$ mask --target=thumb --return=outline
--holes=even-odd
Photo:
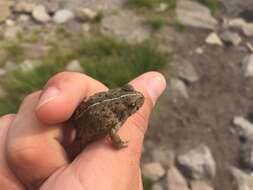
[[[138,112],[129,119],[135,124],[140,127],[141,130],[145,133],[146,130],[148,125],[150,115],[155,105],[157,100],[161,94],[162,94],[166,87],[166,81],[163,75],[157,72],[149,72],[142,75],[130,82],[130,83],[135,89],[143,94],[145,98],[145,100],[144,104]]]

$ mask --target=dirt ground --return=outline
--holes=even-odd
[[[218,0],[223,11],[223,15],[232,16],[236,16],[242,11],[252,9],[253,5],[253,1],[251,0]]]
[[[194,66],[200,78],[198,82],[188,86],[189,99],[186,100],[182,98],[175,101],[169,95],[170,88],[168,88],[160,100],[153,115],[151,125],[146,139],[146,143],[153,142],[152,148],[162,146],[174,150],[176,154],[190,149],[199,144],[205,144],[209,146],[215,159],[217,166],[217,175],[213,182],[214,186],[216,190],[234,190],[235,188],[231,177],[228,171],[231,165],[238,166],[238,157],[239,139],[237,135],[231,132],[233,128],[232,121],[234,116],[246,116],[252,113],[253,105],[252,99],[253,95],[253,81],[246,80],[242,77],[241,68],[241,63],[243,59],[248,53],[247,49],[243,47],[221,47],[206,45],[205,39],[209,32],[198,30],[189,29],[185,32],[181,33],[176,32],[173,37],[174,41],[172,45],[175,55],[190,61]],[[203,55],[199,55],[193,52],[197,47],[201,47],[204,51]],[[150,153],[148,148],[144,155]],[[168,73],[170,72],[168,67]]]

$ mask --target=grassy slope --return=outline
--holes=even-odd
[[[78,59],[85,73],[104,83],[111,88],[114,87],[120,86],[126,83],[130,80],[144,72],[154,70],[161,70],[168,61],[168,56],[158,51],[156,47],[150,43],[146,42],[139,44],[129,44],[125,42],[115,40],[109,37],[101,36],[90,39],[82,38],[72,43],[74,47],[64,48],[63,49],[61,44],[55,44],[53,51],[43,58],[42,63],[34,69],[26,72],[19,70],[14,71],[5,78],[3,82],[3,86],[9,95],[5,98],[0,99],[0,115],[1,115],[11,112],[16,112],[23,98],[28,94],[41,88],[50,77],[56,73],[65,70],[65,67],[68,62],[74,59]],[[7,51],[11,54],[12,50]]]

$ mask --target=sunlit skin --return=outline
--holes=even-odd
[[[70,117],[77,106],[83,99],[97,92],[108,90],[103,84],[85,75],[77,73],[66,72],[55,75],[50,79],[42,90],[31,94],[24,99],[17,114],[7,115],[0,118],[0,184],[1,190],[22,190],[26,189],[57,190],[69,190],[73,189],[78,190],[130,190],[128,189],[143,190],[139,165],[144,135],[148,125],[149,117],[157,99],[164,90],[166,85],[165,79],[160,73],[154,72],[150,72],[142,75],[130,82],[134,88],[144,94],[145,98],[144,104],[138,112],[129,119],[119,131],[119,135],[124,139],[129,141],[128,147],[120,150],[115,149],[106,138],[97,141],[88,145],[78,157],[73,162],[69,162],[62,144],[66,144],[64,127],[62,123]]]

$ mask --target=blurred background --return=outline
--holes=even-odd
[[[16,112],[21,102],[26,95],[43,87],[46,81],[55,74],[62,71],[72,71],[84,73],[102,82],[111,88],[121,86],[141,74],[148,71],[161,71],[167,79],[168,87],[158,103],[154,111],[144,145],[142,161],[142,167],[144,186],[144,190],[253,190],[253,106],[252,102],[253,94],[253,0],[70,0],[0,0],[0,115]]]

